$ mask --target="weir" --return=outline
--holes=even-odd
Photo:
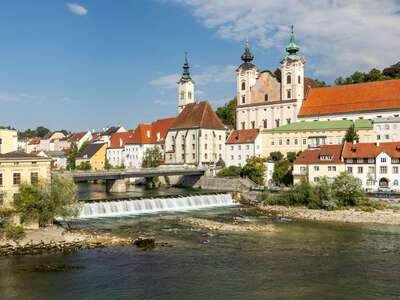
[[[192,210],[216,207],[230,206],[238,204],[233,199],[232,194],[227,193],[225,194],[193,195],[187,196],[181,196],[166,198],[136,199],[104,201],[89,203],[91,202],[86,202],[81,209],[78,218],[94,218],[135,215],[146,214],[169,211],[179,211]]]

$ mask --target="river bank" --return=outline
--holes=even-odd
[[[386,209],[369,212],[353,209],[348,209],[328,211],[326,210],[310,209],[303,207],[297,207],[275,206],[257,203],[256,205],[264,214],[287,218],[301,219],[318,221],[329,222],[357,223],[361,224],[365,224],[369,223],[374,224],[400,225],[400,211],[393,209]]]
[[[123,238],[112,235],[108,233],[101,233],[81,231],[70,231],[58,226],[51,226],[35,230],[27,230],[24,237],[17,241],[6,239],[0,239],[0,256],[9,256],[32,255],[55,252],[70,252],[82,249],[102,248],[112,246],[120,246],[131,245],[136,241],[131,238]]]

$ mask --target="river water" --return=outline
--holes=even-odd
[[[167,243],[173,247],[158,247],[154,250],[144,251],[131,247],[115,247],[100,249],[84,250],[69,254],[58,254],[9,258],[0,258],[0,299],[220,299],[400,299],[400,226],[357,225],[308,222],[258,216],[254,210],[240,207],[226,207],[190,212],[167,213],[139,216],[82,220],[70,223],[71,227],[101,230],[124,236],[155,235],[158,241]],[[232,221],[274,224],[280,231],[272,233],[217,233],[177,224],[176,216],[194,216],[220,221]],[[75,270],[48,273],[34,271],[35,266],[42,264],[58,265],[63,264],[83,267]]]

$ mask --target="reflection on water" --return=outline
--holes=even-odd
[[[400,299],[399,281],[400,275],[400,226],[325,224],[259,216],[253,211],[237,207],[180,213],[179,216],[195,216],[220,221],[254,222],[264,224],[274,224],[279,231],[272,233],[224,233],[192,228],[176,222],[177,215],[166,212],[154,215],[86,220],[78,220],[69,224],[74,228],[83,228],[109,232],[122,236],[155,235],[158,242],[167,242],[174,247],[159,247],[151,251],[142,251],[132,247],[116,247],[101,249],[85,250],[69,254],[58,254],[30,257],[0,258],[0,299],[195,299],[386,299]],[[38,273],[33,270],[38,264],[66,264],[85,267],[83,269],[52,273]]]

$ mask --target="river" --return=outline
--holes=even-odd
[[[133,247],[117,247],[79,251],[75,253],[5,258],[0,258],[0,299],[209,299],[400,299],[400,226],[357,225],[309,222],[258,216],[253,209],[245,210],[240,207],[226,207],[207,210],[125,217],[82,220],[70,223],[72,227],[101,230],[124,236],[136,236],[140,234],[154,234],[159,242],[166,242],[173,247],[161,247],[148,251],[143,251]],[[176,217],[188,215],[221,221],[234,219],[245,222],[274,224],[280,231],[271,233],[217,233],[177,224]],[[83,267],[81,269],[59,272],[38,272],[33,269],[40,264],[65,264]],[[160,190],[156,193],[166,193],[174,191]],[[94,194],[96,186],[90,188]]]

